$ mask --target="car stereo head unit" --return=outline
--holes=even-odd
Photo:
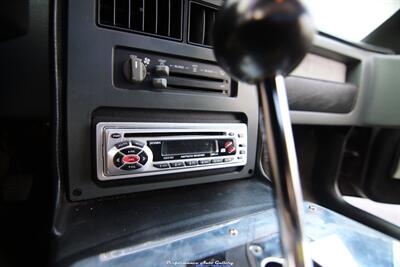
[[[247,125],[240,123],[136,123],[114,122],[97,123],[96,130],[97,178],[101,181],[167,174],[239,166],[245,165],[247,161]]]

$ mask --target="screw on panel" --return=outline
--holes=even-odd
[[[313,212],[317,211],[317,207],[315,205],[311,205],[311,203],[308,207],[308,209],[312,212]]]
[[[258,245],[250,245],[248,249],[249,249],[254,256],[261,256],[263,251],[262,247],[261,247]]]
[[[240,233],[239,232],[236,228],[233,228],[229,229],[229,234],[232,236],[236,236]]]
[[[79,188],[75,189],[74,189],[72,193],[74,196],[81,196],[82,194],[82,190]]]

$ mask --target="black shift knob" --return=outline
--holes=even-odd
[[[222,67],[235,78],[244,81],[253,83],[279,75],[285,75],[291,72],[302,60],[311,44],[314,33],[314,26],[303,5],[297,0],[226,0],[224,5],[218,13],[214,26],[213,38],[214,42],[214,52],[217,60]]]

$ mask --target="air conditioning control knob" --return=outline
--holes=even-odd
[[[158,75],[163,77],[168,76],[169,76],[169,67],[165,65],[158,65],[156,66],[155,67],[155,71],[157,75],[158,73]]]
[[[163,89],[167,88],[167,82],[168,82],[166,78],[154,78],[153,81],[153,85],[154,87],[159,89]]]
[[[125,78],[131,83],[137,83],[141,82],[145,79],[147,74],[147,70],[145,64],[141,61],[143,60],[135,56],[130,56],[129,60],[125,61],[123,66],[123,70]]]

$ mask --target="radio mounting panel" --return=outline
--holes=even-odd
[[[101,122],[96,125],[96,160],[97,180],[106,181],[122,179],[196,171],[243,166],[247,164],[247,125],[243,123],[169,123]]]

